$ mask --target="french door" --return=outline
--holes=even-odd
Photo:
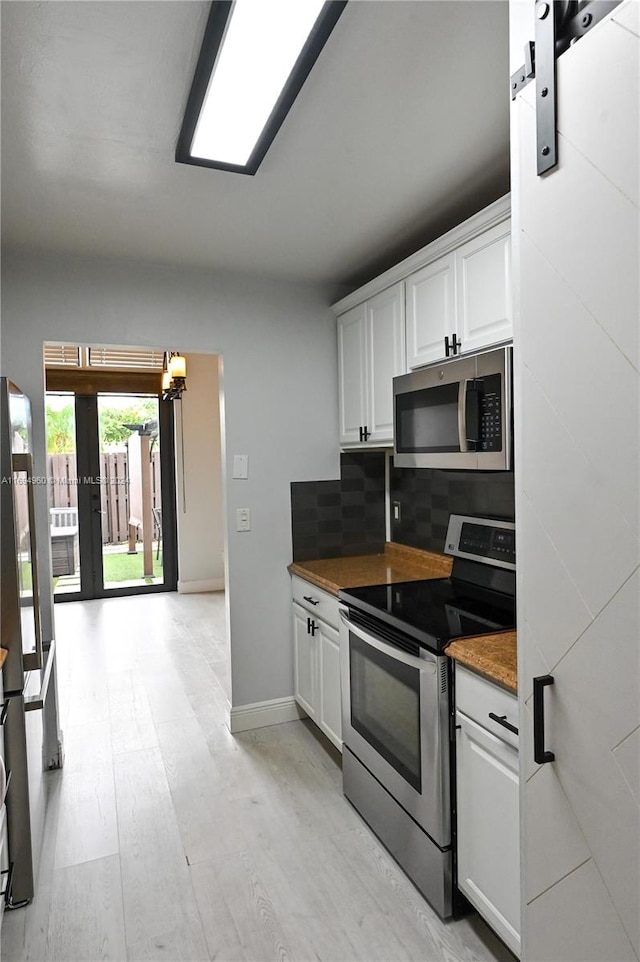
[[[67,424],[67,448],[75,448],[64,455],[50,453],[50,523],[54,600],[59,601],[84,600],[102,597],[175,590],[177,582],[173,418],[171,404],[161,402],[157,395],[73,394],[57,400],[57,407],[66,412],[67,423],[72,412],[72,425]],[[60,441],[49,428],[50,448]],[[48,395],[48,407],[55,407],[53,395]]]

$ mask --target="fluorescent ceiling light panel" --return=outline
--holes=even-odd
[[[346,3],[320,0],[236,0],[232,3],[215,0],[212,6],[176,152],[176,161],[254,174]]]
[[[322,0],[236,0],[222,49],[211,78],[190,151],[193,156],[242,165],[246,164],[323,5]]]

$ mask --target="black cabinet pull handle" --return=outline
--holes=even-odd
[[[490,711],[488,717],[513,733],[519,736],[519,731],[517,727],[506,721],[506,715],[498,716],[494,713]]]
[[[362,442],[363,440],[363,429],[361,425],[359,428],[359,441]]]
[[[452,351],[454,356],[458,354],[458,349],[462,347],[462,342],[458,339],[456,334],[454,332],[452,339]]]
[[[363,439],[366,443],[371,432],[369,432],[367,427],[365,424],[363,434]]]
[[[311,604],[315,606],[319,604],[319,601],[316,599],[314,599],[310,596],[303,596],[303,599]]]
[[[534,759],[537,764],[543,764],[555,760],[555,753],[545,750],[544,704],[544,688],[554,684],[554,678],[550,674],[533,678],[533,717],[534,739]]]
[[[445,336],[444,340],[445,350],[445,356],[449,358],[450,350],[449,337]]]

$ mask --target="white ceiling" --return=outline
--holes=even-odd
[[[2,2],[2,231],[4,244],[255,273],[325,283],[345,293],[508,191],[508,3],[504,0],[354,0],[350,1],[255,177],[175,164],[174,149],[210,4],[196,0],[124,0],[12,2]]]

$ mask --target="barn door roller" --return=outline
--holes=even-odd
[[[622,0],[590,0],[583,2],[576,0],[535,0],[535,41],[529,41],[525,46],[525,64],[510,77],[511,98],[515,99],[519,91],[531,80],[536,79],[537,163],[538,176],[557,166],[557,126],[556,59],[615,8]]]

